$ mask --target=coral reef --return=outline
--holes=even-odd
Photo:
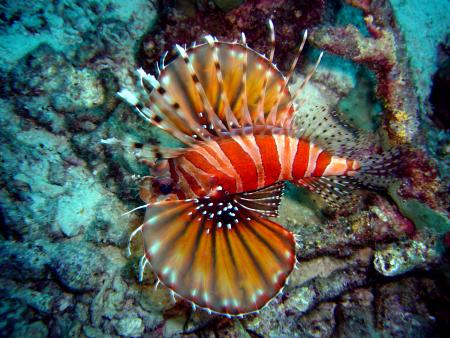
[[[425,98],[429,93],[429,88],[424,88],[418,81],[416,76],[412,79],[412,70],[409,66],[409,60],[408,55],[413,55],[416,50],[409,50],[411,45],[404,46],[404,38],[394,20],[396,13],[402,5],[395,2],[373,0],[367,1],[347,0],[350,5],[361,10],[365,23],[365,29],[351,24],[344,26],[321,25],[312,31],[312,42],[318,47],[364,65],[376,75],[376,93],[383,103],[382,124],[387,133],[385,142],[393,144],[407,144],[411,146],[409,151],[404,157],[403,174],[406,178],[399,190],[390,189],[391,196],[399,203],[400,210],[409,218],[414,219],[410,208],[410,212],[406,211],[405,202],[399,200],[397,193],[403,198],[408,198],[410,203],[415,203],[415,210],[426,210],[428,206],[435,210],[427,212],[431,218],[441,219],[438,224],[428,223],[432,227],[439,228],[442,223],[449,223],[445,216],[440,217],[445,211],[448,201],[445,184],[438,177],[435,162],[421,148],[425,145],[423,131],[418,131],[418,126],[425,120],[423,108]],[[430,57],[424,57],[423,66],[431,76],[428,69]],[[419,86],[422,90],[417,97],[414,92],[414,86]],[[412,57],[415,63],[419,63],[418,58]],[[405,24],[406,30],[410,27]]]
[[[139,176],[147,175],[146,168],[121,146],[104,146],[100,141],[109,138],[173,145],[170,138],[145,124],[114,97],[116,90],[133,82],[132,72],[141,65],[151,68],[165,50],[172,51],[172,44],[198,42],[206,32],[226,40],[238,39],[243,30],[250,45],[259,51],[268,52],[266,18],[273,18],[277,35],[277,62],[281,69],[288,67],[303,28],[311,29],[315,45],[364,65],[326,54],[317,75],[300,97],[305,106],[317,104],[335,105],[366,130],[377,130],[380,118],[394,144],[412,141],[416,147],[425,144],[437,160],[448,156],[448,138],[440,122],[446,114],[425,117],[434,108],[427,103],[432,75],[437,68],[433,54],[416,53],[418,40],[430,50],[442,41],[443,22],[429,22],[430,15],[448,16],[448,5],[413,1],[411,7],[426,8],[413,13],[407,2],[374,0],[334,1],[171,1],[168,6],[145,0],[68,1],[24,3],[4,0],[0,17],[0,73],[2,93],[0,100],[0,231],[0,336],[19,337],[98,337],[257,336],[331,337],[366,336],[440,336],[450,328],[448,312],[450,305],[448,269],[450,227],[446,212],[447,196],[438,178],[446,176],[444,164],[437,171],[424,148],[410,152],[402,186],[392,186],[388,194],[367,193],[364,206],[350,214],[331,214],[320,200],[312,202],[310,194],[289,186],[281,205],[279,221],[299,236],[299,264],[283,294],[272,301],[260,314],[231,319],[193,310],[184,300],[173,300],[165,288],[154,289],[155,278],[147,269],[142,284],[138,280],[139,256],[126,257],[127,236],[141,223],[143,212],[120,216],[142,203],[139,198]],[[294,86],[302,80],[316,53],[311,47],[293,81]],[[404,17],[420,15],[420,31],[414,30]],[[435,77],[433,91],[438,94],[439,83],[446,76],[444,71]],[[142,252],[139,241],[132,246],[133,253]],[[421,34],[416,42],[410,35],[416,31]],[[382,105],[371,92],[375,88]]]
[[[219,8],[212,7],[205,3],[203,7],[191,5],[188,9],[184,1],[180,1],[176,7],[166,7],[159,20],[159,27],[144,38],[141,53],[141,59],[147,69],[153,70],[153,63],[158,60],[166,51],[170,52],[167,57],[168,62],[173,58],[173,46],[177,43],[181,45],[201,42],[202,37],[209,34],[225,41],[237,40],[241,38],[241,32],[245,33],[250,46],[262,53],[268,53],[270,46],[267,37],[267,21],[270,17],[274,22],[278,41],[275,62],[282,67],[288,65],[294,55],[296,47],[300,39],[300,32],[304,29],[319,22],[325,6],[325,0],[303,1],[282,0],[274,1],[258,0],[256,1],[247,1],[238,7],[232,9],[225,13]]]
[[[415,240],[404,245],[400,243],[390,244],[376,251],[374,255],[374,266],[376,270],[386,276],[394,276],[403,274],[417,267],[421,264],[432,262],[437,259],[439,255],[433,242],[429,243],[426,241],[421,241]]]
[[[388,1],[370,1],[348,0],[349,3],[363,11],[369,37],[364,36],[357,27],[350,25],[343,27],[322,26],[312,31],[312,42],[318,47],[365,65],[374,72],[377,78],[377,94],[382,100],[386,111],[384,115],[384,123],[389,134],[390,140],[399,143],[411,142],[416,136],[418,120],[418,104],[417,99],[412,90],[409,70],[403,52],[397,48],[396,41],[398,34],[392,25],[392,10]]]

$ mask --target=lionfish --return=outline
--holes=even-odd
[[[291,94],[289,83],[307,38],[306,31],[289,70],[284,76],[274,64],[275,36],[273,25],[269,20],[271,48],[269,58],[248,47],[244,33],[240,42],[221,42],[211,36],[205,36],[205,42],[186,49],[177,44],[178,58],[164,66],[164,57],[158,67],[158,78],[138,69],[140,92],[123,89],[117,94],[132,106],[144,120],[168,133],[184,145],[178,149],[136,143],[132,145],[149,166],[152,174],[143,193],[146,204],[138,208],[146,208],[145,222],[130,235],[130,242],[137,233],[142,233],[145,252],[141,260],[140,280],[147,263],[157,276],[157,283],[162,283],[175,295],[189,301],[193,306],[230,317],[258,311],[282,291],[296,264],[296,240],[294,234],[270,218],[277,215],[285,180],[304,187],[322,196],[329,204],[339,205],[352,200],[351,190],[361,185],[375,188],[384,186],[388,175],[394,166],[397,153],[393,151],[369,156],[358,155],[366,140],[360,133],[340,121],[335,113],[322,108],[301,114],[294,101],[313,75],[322,57],[323,52],[296,92]]]

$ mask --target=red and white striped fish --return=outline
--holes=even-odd
[[[229,316],[247,314],[259,310],[282,290],[296,263],[296,255],[294,234],[267,217],[276,216],[285,180],[305,187],[320,194],[328,202],[338,204],[351,198],[350,189],[361,183],[373,187],[384,186],[384,178],[394,165],[395,152],[363,158],[357,156],[362,140],[358,133],[338,121],[336,116],[324,109],[316,109],[308,113],[299,113],[293,101],[314,73],[320,61],[321,55],[297,92],[291,93],[288,84],[306,40],[306,32],[289,71],[285,77],[273,63],[275,40],[273,25],[270,21],[272,47],[268,58],[248,47],[243,34],[241,42],[221,42],[210,36],[205,37],[206,43],[185,49],[177,45],[179,56],[166,66],[162,62],[158,79],[138,69],[141,91],[139,95],[125,89],[118,93],[149,123],[164,130],[184,144],[182,148],[167,148],[137,145],[149,164],[152,175],[147,189],[145,222],[131,234],[130,241],[138,233],[142,233],[145,251],[141,261],[141,268],[149,262],[158,279],[175,294],[208,311]],[[154,154],[148,156],[146,149]]]

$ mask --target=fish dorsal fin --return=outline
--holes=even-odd
[[[343,119],[334,111],[325,106],[316,105],[308,108],[300,108],[293,121],[293,129],[299,138],[305,139],[318,145],[322,149],[331,152],[337,156],[342,156],[354,158],[361,158],[361,154],[371,146],[373,142],[369,133],[356,129],[343,121]]]
[[[261,214],[266,217],[273,217],[278,216],[278,211],[284,189],[284,182],[279,182],[275,184],[258,190],[257,190],[240,194],[235,196],[235,202],[244,208]]]
[[[276,223],[242,207],[230,197],[220,199],[206,198],[194,200],[182,200],[161,202],[149,205],[147,209],[145,223],[135,232],[142,231],[145,250],[145,258],[150,264],[160,281],[177,295],[191,302],[196,306],[218,313],[230,316],[254,312],[261,308],[281,291],[295,264],[295,240],[293,234]]]
[[[218,42],[209,36],[208,43],[195,46],[186,50],[177,45],[180,55],[162,70],[158,79],[140,71],[143,86],[150,93],[147,106],[147,112],[150,116],[157,115],[155,119],[160,126],[164,125],[168,129],[177,129],[176,135],[183,134],[190,138],[203,139],[218,137],[234,128],[257,124],[264,124],[268,116],[275,106],[275,118],[271,118],[274,125],[281,127],[286,120],[292,119],[293,111],[290,101],[291,97],[282,74],[269,60],[245,45],[236,42],[232,43]]]

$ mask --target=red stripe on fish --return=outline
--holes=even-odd
[[[309,143],[303,140],[299,140],[297,147],[297,149],[295,159],[293,164],[292,173],[294,180],[297,180],[303,178],[307,169],[308,165],[309,153],[310,146]]]
[[[187,172],[180,166],[177,167],[179,173],[183,176],[187,183],[188,183],[191,190],[196,196],[202,195],[202,191],[201,187],[197,182],[195,178]]]
[[[312,176],[321,177],[324,172],[327,168],[328,166],[332,165],[331,161],[331,157],[329,153],[322,151],[319,155],[316,161],[315,168],[312,174]]]
[[[258,185],[258,179],[256,165],[252,158],[235,140],[231,139],[227,139],[223,141],[218,143],[220,147],[233,165],[235,169],[240,177],[242,181],[242,191],[249,191],[257,189]]]
[[[267,186],[277,182],[279,176],[281,171],[281,166],[279,161],[279,157],[275,141],[272,135],[255,135],[255,141],[260,151],[262,162],[264,168],[265,178],[265,185]]]

